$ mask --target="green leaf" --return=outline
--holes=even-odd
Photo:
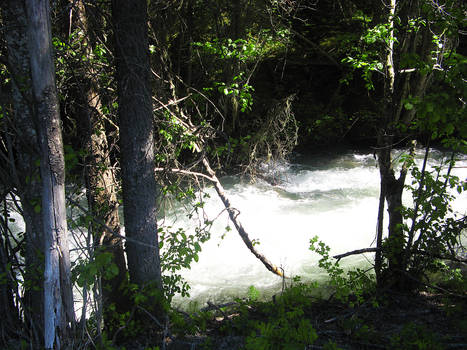
[[[446,134],[449,135],[453,133],[454,132],[454,128],[453,124],[450,123],[446,125],[445,130]]]

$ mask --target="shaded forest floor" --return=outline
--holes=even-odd
[[[426,291],[411,295],[392,292],[377,300],[371,298],[357,306],[349,307],[349,300],[345,303],[335,300],[328,300],[304,296],[299,288],[290,290],[268,302],[240,301],[226,306],[218,307],[211,304],[207,311],[189,315],[184,313],[179,330],[174,329],[174,335],[166,341],[164,348],[174,350],[196,349],[233,350],[245,349],[249,350],[348,349],[398,349],[402,350],[421,349],[429,350],[448,349],[467,349],[467,295],[464,290],[460,295],[434,293]],[[147,337],[140,346],[134,343],[125,345],[125,349],[147,349]]]

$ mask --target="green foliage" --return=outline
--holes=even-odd
[[[161,266],[165,295],[168,300],[172,300],[173,296],[178,293],[184,297],[188,297],[190,286],[182,278],[180,274],[180,270],[185,269],[189,269],[193,262],[198,262],[202,244],[209,240],[212,222],[204,216],[193,229],[194,232],[188,233],[184,228],[174,228],[171,226],[162,226],[158,228],[160,254],[161,256]],[[175,183],[163,187],[162,191],[166,200],[174,199],[181,205],[187,216],[190,219],[201,216],[204,205],[204,200],[210,197],[208,193],[197,194],[195,188],[190,185],[182,187]]]
[[[95,253],[93,258],[89,260],[80,259],[75,262],[75,266],[72,270],[72,280],[80,287],[91,287],[95,282],[98,275],[105,279],[109,280],[118,275],[119,271],[117,265],[113,261],[113,253],[97,250]]]
[[[256,57],[260,54],[261,47],[259,46],[252,40],[239,39],[233,40],[230,38],[224,39],[220,39],[216,38],[211,41],[201,42],[197,42],[193,43],[193,45],[208,54],[216,56],[221,60],[234,58],[242,62],[246,62]]]
[[[171,331],[179,336],[192,335],[205,334],[208,330],[209,325],[212,324],[213,319],[217,315],[215,311],[202,311],[196,301],[191,301],[188,310],[188,314],[181,314],[178,310],[170,309],[169,314],[171,327]]]
[[[68,35],[63,37],[55,36],[52,39],[52,43],[55,53],[55,66],[57,77],[57,83],[59,90],[64,92],[69,88],[73,79],[73,72],[78,69],[87,70],[90,66],[99,68],[99,75],[94,78],[99,80],[102,86],[108,86],[113,78],[111,70],[101,69],[109,65],[109,53],[104,42],[95,43],[93,47],[89,47],[88,38],[83,35],[81,29],[76,29]],[[62,98],[65,96],[60,94]]]
[[[258,300],[260,296],[260,291],[253,286],[251,286],[248,288],[248,292],[247,294],[248,300],[252,301],[253,302],[258,301]]]
[[[436,285],[442,286],[442,288],[455,291],[463,291],[467,290],[467,280],[462,273],[461,264],[453,263],[448,263],[444,261],[440,260],[436,260],[433,264],[434,264],[433,268],[436,272],[430,274],[430,281]],[[451,303],[447,302],[444,304],[448,305]]]
[[[64,145],[64,153],[65,167],[67,175],[70,175],[71,172],[76,170],[76,169],[79,164],[80,159],[84,156],[84,152],[82,151],[75,151],[71,145]]]
[[[433,140],[437,140],[442,142],[443,146],[464,152],[467,148],[467,141],[464,136],[467,135],[467,125],[465,115],[464,102],[467,98],[467,88],[464,80],[467,73],[467,57],[457,53],[446,53],[443,60],[445,68],[441,71],[437,69],[433,71],[434,78],[436,78],[435,88],[433,89],[423,97],[409,95],[402,103],[406,110],[415,110],[417,115],[417,119],[413,121],[409,128],[411,132],[417,132],[428,135]]]
[[[210,72],[211,78],[211,85],[203,89],[208,96],[215,97],[229,96],[233,97],[238,101],[241,112],[247,112],[251,110],[253,102],[253,95],[254,89],[250,82],[251,75],[248,64],[261,56],[261,46],[254,38],[250,37],[247,40],[243,39],[232,40],[231,38],[223,39],[216,38],[210,41],[200,42],[195,42],[193,45],[201,51],[205,55],[207,59],[212,61],[215,70]],[[225,76],[225,66],[230,66],[231,73],[229,76]]]
[[[226,96],[231,95],[235,96],[238,100],[240,104],[242,112],[250,111],[253,104],[253,98],[252,93],[254,89],[243,76],[246,75],[242,72],[237,75],[233,77],[233,82],[229,85],[223,82],[215,82],[214,85],[220,93]],[[209,91],[212,89],[204,89],[205,91]]]
[[[252,137],[250,134],[245,136],[241,136],[237,138],[229,137],[227,144],[217,146],[216,148],[212,150],[212,153],[217,156],[227,156],[231,155],[235,153],[246,153],[249,147],[249,143]]]
[[[435,333],[428,331],[421,326],[413,323],[409,323],[403,326],[402,332],[391,337],[390,343],[391,349],[398,350],[440,350],[444,349],[440,342],[439,337]]]
[[[111,339],[108,339],[108,336],[106,332],[103,332],[100,340],[96,345],[96,350],[123,350],[125,349],[120,349],[120,347],[116,347],[113,343]]]
[[[286,314],[284,318],[265,322],[258,322],[254,330],[246,339],[245,350],[298,350],[314,343],[318,336],[310,321],[306,319],[301,318],[299,314],[290,312]]]
[[[163,329],[165,325],[165,315],[169,312],[170,305],[164,295],[163,291],[154,283],[147,282],[144,286],[139,286],[133,283],[127,283],[121,287],[121,292],[125,295],[129,297],[131,307],[126,311],[122,312],[113,303],[105,310],[106,322],[106,329],[110,335],[118,332],[122,339],[133,339],[139,336],[146,335],[155,331]]]
[[[165,111],[158,119],[157,125],[158,129],[158,133],[160,136],[158,142],[158,148],[155,158],[157,165],[164,165],[168,162],[175,159],[179,159],[179,158],[183,151],[188,151],[191,153],[195,152],[196,148],[196,142],[199,141],[196,135],[191,134],[183,124],[169,112]]]
[[[249,333],[246,339],[245,349],[301,349],[305,346],[312,345],[318,336],[310,321],[305,313],[306,307],[310,305],[309,289],[304,285],[298,284],[285,290],[283,294],[275,299],[275,303],[271,303],[263,304],[263,312],[266,312],[268,321],[250,321],[250,324],[244,329]]]
[[[348,48],[347,57],[341,60],[353,70],[359,70],[363,79],[364,79],[367,90],[374,90],[373,73],[383,73],[384,65],[384,61],[383,50],[389,42],[389,30],[388,23],[378,23],[371,27],[367,26],[374,20],[361,11],[357,11],[352,20],[362,23],[363,30],[356,44],[355,37],[344,38]],[[351,79],[353,73],[349,73],[341,79],[342,83],[348,84]]]
[[[330,256],[330,248],[316,236],[310,240],[310,250],[315,252],[321,256],[318,266],[326,271],[330,278],[329,284],[334,288],[334,295],[337,300],[348,303],[350,307],[361,304],[365,301],[365,294],[371,292],[375,286],[374,277],[362,269],[358,268],[350,270],[346,272],[340,266],[338,261]]]
[[[299,278],[295,278],[293,284],[284,290],[282,294],[274,297],[272,302],[258,302],[259,293],[252,285],[249,289],[247,300],[238,300],[239,304],[236,310],[239,314],[237,317],[233,318],[231,323],[225,325],[237,334],[244,334],[246,337],[245,349],[303,349],[305,346],[313,344],[317,338],[317,334],[308,316],[307,311],[311,306],[312,301],[311,294],[314,290],[314,286],[300,283]],[[229,329],[224,329],[224,331],[229,331]]]
[[[171,227],[158,228],[160,241],[159,245],[161,250],[161,267],[163,274],[164,291],[169,301],[177,292],[184,296],[189,296],[189,285],[182,278],[178,271],[185,268],[190,268],[192,262],[200,260],[198,255],[201,250],[201,244],[207,241],[210,237],[210,233],[205,229],[196,229],[196,234],[187,234],[184,229],[180,228],[175,231],[171,231]],[[166,245],[167,249],[163,249]]]
[[[324,344],[323,349],[324,350],[343,350],[337,346],[337,344],[332,341],[328,341],[328,342]]]
[[[467,183],[454,176],[450,172],[455,163],[453,158],[445,163],[423,171],[413,161],[411,165],[412,183],[406,186],[413,196],[414,207],[403,207],[401,212],[406,222],[411,222],[411,226],[405,224],[403,228],[407,239],[407,249],[410,253],[407,269],[417,277],[422,275],[427,271],[435,271],[442,267],[434,257],[445,257],[452,256],[457,248],[461,243],[462,230],[464,226],[463,222],[453,210],[451,204],[455,197],[453,192],[460,194],[467,189]],[[448,170],[444,170],[446,166]]]

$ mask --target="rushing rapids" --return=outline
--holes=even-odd
[[[319,256],[309,250],[309,240],[316,235],[331,247],[331,254],[338,254],[356,249],[374,246],[379,190],[379,173],[373,153],[346,152],[334,154],[316,155],[306,157],[298,155],[289,163],[263,165],[261,177],[254,183],[245,182],[233,177],[226,177],[222,180],[229,196],[251,238],[258,243],[257,249],[269,259],[282,268],[287,276],[299,275],[306,279],[316,280],[324,277],[324,273],[316,266]],[[246,248],[233,227],[231,231],[225,230],[230,224],[226,214],[222,213],[216,220],[211,230],[212,239],[203,246],[199,261],[189,270],[183,271],[183,275],[192,287],[190,293],[192,298],[202,305],[206,300],[219,301],[246,294],[250,285],[260,289],[265,295],[276,292],[282,287],[282,280],[268,271]],[[223,208],[213,189],[208,189],[211,198],[205,203],[204,210],[210,218],[217,217]],[[373,258],[372,254],[349,257],[341,262],[347,266],[369,264]],[[458,161],[453,173],[461,179],[467,179],[467,157]],[[454,209],[465,216],[467,209],[467,196],[463,194],[454,201]],[[438,151],[432,151],[429,169],[447,159],[448,155]],[[174,226],[180,225],[188,230],[194,223],[177,215],[177,221]],[[405,205],[411,205],[410,195],[405,192],[404,199]],[[421,164],[424,152],[420,150],[417,154],[417,162]],[[176,302],[182,304],[187,301],[177,297]],[[396,162],[400,152],[395,154]]]
[[[368,152],[352,152],[346,151],[306,156],[296,155],[289,163],[265,164],[260,171],[261,175],[254,184],[235,177],[225,177],[221,179],[230,200],[239,213],[239,217],[259,251],[281,268],[287,276],[301,276],[307,280],[319,280],[325,277],[325,273],[317,267],[319,256],[309,250],[309,240],[316,235],[330,247],[333,255],[356,249],[374,246],[379,190],[379,173],[374,155]],[[259,289],[264,296],[276,293],[282,286],[283,280],[270,272],[251,253],[246,247],[230,221],[221,201],[213,188],[208,187],[205,191],[209,196],[204,205],[204,212],[210,220],[216,218],[210,231],[212,235],[210,240],[204,244],[197,263],[193,262],[191,269],[182,271],[182,275],[191,286],[190,299],[175,297],[175,304],[186,306],[191,299],[202,307],[206,301],[218,302],[246,295],[250,285]],[[176,208],[158,223],[162,226],[172,226],[172,230],[183,227],[188,233],[197,225],[194,218],[189,219],[185,210]],[[77,227],[70,232],[70,246],[72,259],[83,258],[83,250],[90,242],[86,243],[86,228]],[[372,263],[373,254],[348,257],[342,260],[342,265],[349,267]],[[467,156],[462,156],[451,172],[463,181],[467,180]],[[454,210],[461,215],[467,215],[467,195],[465,192],[453,201]],[[431,150],[428,170],[449,158],[450,154]],[[13,232],[24,232],[24,223],[19,213],[13,211],[10,215],[14,222],[9,224]],[[82,305],[82,294],[76,290],[75,297],[76,310],[79,315]],[[421,164],[424,151],[417,151],[417,162]],[[411,205],[410,195],[404,194],[404,204]],[[77,208],[71,215],[78,215],[83,212]],[[397,161],[399,152],[394,155]],[[410,177],[405,183],[412,182]]]

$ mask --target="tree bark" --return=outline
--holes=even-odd
[[[122,239],[113,233],[120,232],[120,221],[118,211],[119,204],[117,198],[118,185],[115,174],[115,170],[110,161],[110,152],[102,110],[101,99],[96,80],[97,72],[91,63],[84,67],[85,71],[82,78],[83,103],[81,119],[86,137],[85,147],[87,154],[85,175],[86,179],[86,187],[89,207],[93,216],[98,219],[92,224],[92,231],[94,242],[101,247],[103,252],[112,253],[112,261],[118,268],[118,274],[112,278],[102,280],[102,290],[104,313],[110,305],[114,304],[117,310],[126,311],[129,307],[129,303],[121,288],[126,281],[126,272],[127,272]],[[85,44],[85,53],[87,57],[92,57],[93,48],[97,43],[90,38],[96,37],[91,32],[97,28],[91,28],[89,19],[99,15],[93,12],[80,1],[77,5],[77,16],[83,33],[81,39]],[[108,318],[104,317],[104,323]]]
[[[376,254],[375,261],[375,268],[379,284],[385,286],[389,283],[398,289],[411,287],[406,275],[407,266],[409,259],[408,253],[412,244],[411,232],[407,240],[403,227],[403,218],[401,213],[402,203],[402,195],[407,171],[405,163],[397,179],[392,165],[391,152],[398,130],[398,125],[409,125],[416,113],[416,109],[404,110],[403,105],[404,99],[410,97],[422,98],[430,84],[432,74],[415,69],[403,72],[398,69],[401,58],[406,54],[417,55],[424,63],[431,64],[431,53],[433,49],[432,34],[429,28],[422,28],[418,31],[406,31],[404,37],[401,33],[398,46],[394,48],[395,36],[394,32],[396,8],[402,25],[408,25],[407,21],[412,17],[419,16],[419,12],[422,5],[420,1],[408,2],[399,2],[392,0],[389,5],[388,29],[389,35],[386,56],[384,90],[384,103],[382,127],[378,136],[378,160],[381,183],[381,190],[377,234],[377,247],[382,248],[382,228],[384,205],[386,201],[389,223],[387,244]],[[388,266],[383,276],[381,275],[383,254],[387,260]]]
[[[118,99],[119,105],[121,161],[125,228],[126,235],[145,244],[140,246],[133,241],[126,241],[126,248],[130,281],[140,286],[152,283],[161,289],[162,287],[156,216],[156,183],[154,173],[154,134],[150,78],[150,69],[147,28],[147,7],[146,0],[127,1],[123,0],[113,0],[112,5],[112,13],[115,32],[115,52],[117,68]]]
[[[74,321],[74,314],[69,252],[68,248],[65,197],[65,169],[59,105],[55,82],[55,73],[52,52],[50,13],[49,2],[45,0],[26,0],[26,9],[28,20],[28,32],[32,82],[41,154],[41,163],[40,168],[42,183],[42,215],[44,234],[44,249],[45,259],[44,282],[44,341],[46,349],[60,348],[61,344],[66,343],[68,330]]]
[[[6,25],[5,37],[8,51],[8,66],[12,79],[12,92],[13,114],[9,121],[9,126],[12,134],[16,158],[10,166],[11,177],[19,195],[25,223],[26,251],[25,258],[25,269],[24,314],[26,323],[36,342],[41,342],[39,336],[43,328],[43,271],[44,267],[43,258],[43,231],[41,213],[34,209],[39,205],[42,189],[38,166],[39,156],[39,142],[36,129],[33,102],[27,31],[27,19],[23,1],[11,0],[2,4],[3,15]]]
[[[402,268],[398,265],[403,261],[398,259],[398,254],[403,252],[402,219],[400,212],[400,207],[402,203],[402,188],[396,179],[392,164],[391,153],[395,130],[393,124],[395,120],[394,95],[395,76],[394,57],[394,19],[396,7],[396,0],[391,0],[389,6],[388,28],[389,34],[386,56],[384,88],[384,96],[383,125],[379,132],[378,139],[378,161],[380,176],[380,202],[378,212],[377,237],[377,248],[381,250],[387,259],[389,264],[388,271],[393,272]],[[388,240],[389,244],[382,251],[382,230],[384,215],[384,200],[388,205],[389,224],[388,233]],[[376,274],[380,284],[386,284],[388,279],[385,275],[384,279],[381,274],[382,260],[380,253],[377,253],[375,262]]]
[[[19,311],[15,304],[15,299],[13,291],[15,290],[15,281],[12,275],[12,270],[9,264],[11,262],[6,242],[9,238],[8,217],[8,211],[6,197],[6,196],[0,199],[3,203],[3,216],[0,220],[0,276],[2,276],[2,281],[0,284],[0,314],[4,316],[0,324],[0,344],[7,344],[8,339],[14,336],[17,329],[21,324]]]

